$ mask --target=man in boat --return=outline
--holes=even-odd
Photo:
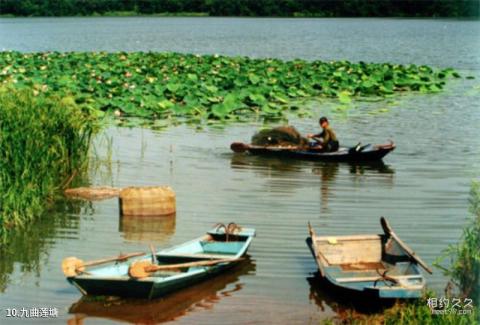
[[[311,148],[312,148],[326,152],[331,152],[339,150],[339,143],[335,133],[331,127],[327,118],[325,117],[320,117],[319,123],[322,129],[323,129],[321,133],[315,134],[307,134],[307,138],[313,139],[315,142],[311,143]]]

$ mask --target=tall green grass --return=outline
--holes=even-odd
[[[92,135],[97,131],[97,124],[93,115],[76,105],[73,99],[67,98],[35,96],[31,90],[15,90],[3,87],[0,91],[0,243],[5,243],[9,233],[12,229],[21,227],[41,215],[64,186],[78,173],[84,170],[88,161],[88,152]]]
[[[470,193],[470,214],[469,221],[463,232],[462,237],[459,243],[455,245],[451,245],[444,251],[444,255],[437,259],[435,265],[443,270],[445,275],[450,276],[453,289],[450,285],[449,289],[457,290],[456,294],[474,299],[478,307],[480,307],[480,182],[473,182]],[[450,267],[444,267],[440,264],[446,259],[450,259]]]

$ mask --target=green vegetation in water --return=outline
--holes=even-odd
[[[291,105],[292,101],[313,97],[336,98],[343,106],[351,103],[353,97],[367,97],[390,96],[397,92],[412,91],[431,93],[440,92],[449,77],[461,77],[453,69],[435,70],[427,66],[365,63],[353,63],[346,61],[331,62],[298,60],[284,61],[277,59],[253,59],[245,57],[229,57],[214,55],[195,55],[172,53],[135,52],[131,53],[57,53],[34,53],[0,52],[0,82],[19,88],[32,88],[35,93],[54,94],[61,96],[73,96],[77,104],[103,111],[121,111],[127,116],[167,119],[186,118],[191,122],[199,122],[207,120],[228,120],[241,121],[256,118],[283,118],[289,110],[301,115],[309,114],[303,109]]]
[[[91,137],[95,132],[97,127],[93,115],[84,109],[77,106],[72,98],[47,97],[42,95],[35,96],[30,90],[15,90],[6,88],[0,90],[0,244],[5,243],[9,233],[13,232],[13,228],[20,228],[41,215],[52,201],[55,195],[77,174],[82,172],[86,166]]]

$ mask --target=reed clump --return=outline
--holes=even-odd
[[[451,281],[447,287],[446,291],[451,292],[462,297],[467,297],[473,299],[480,308],[480,182],[473,182],[471,187],[470,196],[470,214],[469,221],[463,232],[462,237],[458,244],[451,245],[445,250],[443,255],[434,264],[443,270],[444,274],[450,277]],[[446,259],[450,259],[450,267],[443,267],[440,263]]]
[[[14,228],[19,228],[41,215],[59,192],[77,174],[83,171],[87,167],[89,150],[91,139],[98,128],[94,115],[82,108],[78,107],[73,99],[68,97],[63,97],[36,95],[30,90],[16,90],[9,88],[1,88],[0,93],[0,243],[5,243],[9,232]]]

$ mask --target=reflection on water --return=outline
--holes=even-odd
[[[286,158],[279,158],[271,156],[249,155],[251,154],[243,153],[241,154],[232,154],[231,159],[231,168],[244,169],[253,169],[264,175],[262,176],[267,176],[271,175],[271,172],[293,172],[301,170],[301,165],[298,164],[298,160]]]
[[[18,231],[11,236],[11,239],[4,247],[0,246],[0,292],[5,292],[10,281],[10,275],[16,270],[20,269],[22,273],[31,273],[37,276],[41,275],[42,269],[43,259],[48,259],[48,253],[56,238],[74,238],[77,236],[79,227],[79,220],[77,216],[84,206],[88,211],[88,203],[77,201],[62,201],[55,204],[54,212],[49,211],[41,218],[35,222],[26,225],[23,229]]]
[[[376,172],[382,174],[393,174],[396,172],[395,171],[391,166],[387,165],[382,161],[377,161],[379,162],[362,163],[352,164],[354,163],[349,164],[350,166],[350,173],[356,175],[364,175],[367,173],[372,172]]]
[[[345,314],[349,313],[353,310],[366,314],[377,313],[386,308],[390,307],[394,304],[394,300],[381,299],[370,297],[366,297],[360,293],[341,289],[333,285],[326,280],[322,278],[319,272],[316,272],[306,279],[310,286],[309,299],[319,307],[323,311],[331,309],[338,315],[334,318],[342,319]]]
[[[351,176],[349,179],[354,184],[361,182],[364,177],[368,177],[372,178],[372,174],[379,174],[374,180],[390,187],[394,185],[394,175],[395,171],[391,166],[387,165],[382,161],[363,163],[316,162],[308,161],[292,158],[283,158],[245,154],[232,154],[230,164],[232,169],[247,170],[252,170],[256,174],[266,180],[265,186],[270,190],[273,188],[280,189],[284,192],[289,191],[293,191],[298,188],[312,187],[312,182],[319,185],[319,200],[321,207],[321,212],[324,213],[328,211],[328,202],[331,196],[337,181],[336,179],[341,169],[348,170]],[[317,185],[313,185],[312,192],[315,193]]]
[[[321,167],[313,168],[312,171],[314,175],[320,175],[321,184],[320,187],[320,192],[321,212],[323,213],[328,210],[329,188],[329,184],[333,181],[338,173],[338,169],[339,167],[337,162],[332,164],[326,163]]]
[[[221,300],[229,297],[243,289],[244,284],[241,280],[242,276],[248,274],[255,274],[255,264],[248,258],[232,268],[232,269],[210,279],[193,286],[154,300],[124,299],[107,299],[103,301],[97,301],[93,298],[87,297],[82,298],[71,306],[69,312],[75,315],[67,321],[69,325],[82,324],[85,319],[92,317],[97,317],[133,323],[150,324],[159,323],[174,320],[184,315],[203,310],[210,310]]]
[[[161,216],[119,216],[119,231],[122,232],[125,240],[135,242],[142,243],[155,242],[161,244],[167,243],[174,234],[175,233],[176,217],[175,215]]]

